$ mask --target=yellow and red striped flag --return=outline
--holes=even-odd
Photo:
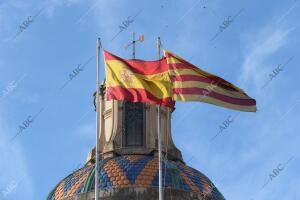
[[[164,58],[160,60],[154,61],[147,61],[132,59],[123,59],[112,54],[106,51],[104,51],[105,64],[106,68],[106,88],[107,100],[113,100],[111,99],[122,100],[126,100],[132,102],[140,102],[161,105],[169,107],[173,109],[174,107],[174,102],[172,99],[172,83],[169,76],[168,71],[168,66]]]
[[[223,107],[241,111],[250,112],[256,112],[256,101],[248,96],[243,90],[237,87],[225,80],[202,70],[193,65],[179,57],[171,53],[164,49],[164,56],[169,67],[169,74],[170,78],[173,83],[173,93],[172,97],[174,101],[199,101],[208,103]]]

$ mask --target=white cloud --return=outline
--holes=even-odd
[[[127,8],[128,4],[122,3],[109,3],[102,1],[95,5],[98,7],[94,10],[94,12],[97,17],[97,19],[102,19],[98,25],[100,26],[101,34],[102,36],[103,34],[108,37],[111,37],[106,40],[109,41],[119,30],[119,25],[121,25],[122,21],[126,19],[128,16]],[[128,15],[134,15],[137,13],[131,13]],[[138,13],[138,7],[136,10],[137,10]],[[105,19],[105,23],[103,23],[104,21]]]
[[[26,158],[23,153],[22,149],[19,144],[15,140],[13,143],[9,143],[9,137],[14,134],[9,132],[6,122],[0,117],[0,155],[1,161],[0,170],[1,174],[0,185],[0,199],[18,199],[22,197],[25,199],[33,199],[33,188],[31,178],[28,171],[27,167]]]
[[[256,88],[261,88],[265,81],[265,72],[268,70],[266,66],[268,58],[272,56],[284,46],[288,43],[288,35],[293,29],[284,30],[281,28],[275,28],[267,27],[258,32],[260,34],[256,34],[247,39],[248,45],[252,46],[245,57],[244,61],[242,65],[242,71],[239,82],[242,84],[246,82],[251,82],[255,84]]]
[[[48,17],[52,17],[57,9],[66,6],[71,6],[77,4],[83,3],[83,0],[43,0],[45,1],[29,0],[24,1],[20,0],[12,0],[6,1],[1,3],[0,12],[0,25],[1,27],[0,32],[1,42],[5,43],[6,42],[11,42],[11,39],[13,39],[17,32],[19,27],[25,19],[29,16],[33,16],[42,10],[41,15],[45,13]]]
[[[80,4],[87,1],[81,0],[47,0],[45,4],[46,11],[48,15],[48,16],[52,17],[57,9],[61,7],[70,6],[77,4]]]

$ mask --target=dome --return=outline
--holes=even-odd
[[[105,192],[112,194],[112,190],[116,196],[118,192],[123,191],[122,196],[125,191],[142,189],[138,192],[143,193],[146,189],[147,191],[145,195],[151,195],[148,191],[158,191],[158,157],[147,155],[123,155],[102,160],[100,166],[100,173],[99,178],[101,191],[105,197]],[[196,195],[204,200],[225,200],[223,196],[208,178],[200,172],[182,163],[183,162],[167,161],[163,162],[163,185],[166,193],[171,190],[177,194],[189,193],[189,195]],[[76,196],[85,195],[92,192],[94,189],[94,175],[95,171],[94,164],[89,164],[71,174],[58,183],[58,184],[48,196],[46,200],[58,200],[71,199]],[[145,198],[137,198],[141,200]]]

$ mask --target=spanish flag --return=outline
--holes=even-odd
[[[175,101],[197,101],[204,102],[231,109],[248,112],[256,112],[256,101],[248,96],[243,90],[237,87],[232,84],[221,78],[204,71],[196,67],[188,62],[164,49],[164,56],[169,67],[169,75],[172,82],[173,93],[172,98]]]
[[[106,90],[107,100],[113,100],[111,99],[122,100],[126,100],[132,102],[140,102],[159,105],[170,107],[172,110],[174,107],[174,102],[172,99],[172,83],[169,76],[168,71],[168,66],[164,58],[160,60],[154,61],[147,61],[132,59],[123,59],[112,54],[104,50],[104,55],[106,70]]]

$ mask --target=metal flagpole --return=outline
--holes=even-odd
[[[159,168],[159,200],[163,200],[164,198],[163,192],[162,177],[162,142],[161,127],[160,110],[160,105],[157,106],[158,116],[157,123],[158,141],[158,146]],[[158,59],[160,59],[160,52],[161,46],[160,37],[158,37],[157,40],[157,51]]]
[[[97,69],[96,71],[97,73],[96,77],[97,75],[96,94],[96,139],[95,166],[95,200],[99,200],[99,182],[98,184],[99,178],[99,135],[101,123],[100,112],[100,108],[99,104],[100,98],[99,100],[100,88],[100,51],[101,45],[100,38],[98,38],[97,41]],[[103,97],[103,94],[100,95]]]

